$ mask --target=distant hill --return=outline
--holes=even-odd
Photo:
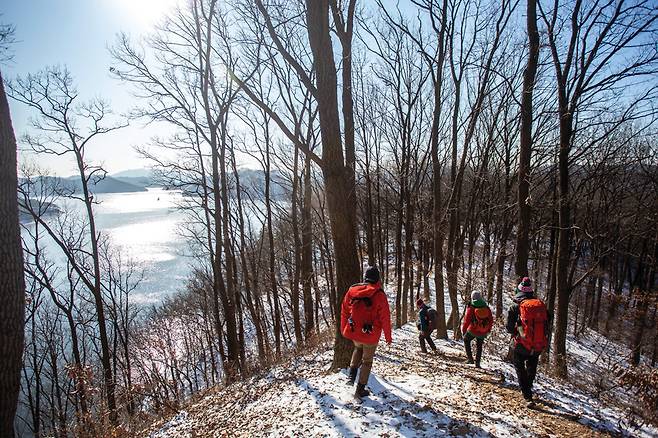
[[[124,177],[111,176],[114,180],[119,181],[139,187],[145,188],[146,187],[157,185],[151,177],[146,176]]]
[[[264,195],[265,185],[265,175],[262,170],[256,169],[243,168],[238,171],[242,188],[248,192],[256,199],[262,199]],[[271,173],[270,195],[272,199],[282,199],[288,196],[291,190],[290,183],[281,172],[274,169]]]
[[[148,169],[142,168],[138,168],[136,169],[132,169],[126,170],[111,174],[110,176],[114,178],[122,178],[120,179],[129,178],[143,178],[150,179],[152,175],[152,171]]]
[[[91,185],[90,190],[94,193],[117,193],[146,191],[146,187],[163,185],[168,186],[166,182],[153,179],[153,171],[146,169],[131,169],[107,176],[96,184]],[[248,192],[253,199],[264,199],[265,179],[264,172],[259,169],[242,168],[238,171],[242,189]],[[272,199],[284,199],[290,196],[291,187],[288,179],[280,170],[272,170],[271,177],[270,195]],[[67,188],[79,193],[82,189],[77,176],[63,178],[59,177],[43,176],[41,181],[50,185],[56,184],[63,188]],[[182,189],[185,195],[193,196],[201,192],[194,184],[189,184],[183,187],[178,186],[174,187]],[[234,178],[229,173],[229,183],[234,191],[235,185]]]
[[[137,184],[113,177],[107,175],[104,179],[91,186],[90,189],[93,193],[113,193],[136,192],[146,191],[145,185]],[[81,186],[76,180],[76,191],[81,190]]]
[[[136,192],[146,191],[146,186],[150,185],[148,179],[122,179],[109,176],[95,184],[90,184],[89,190],[93,193],[113,193]],[[49,176],[44,176],[39,179],[41,185],[52,187],[56,185],[62,189],[71,190],[75,193],[80,193],[83,189],[78,177],[69,177],[65,178]]]
[[[252,200],[263,200],[265,188],[265,175],[263,170],[244,168],[237,171],[240,179],[240,185],[243,191],[247,193]],[[284,199],[289,198],[291,191],[290,182],[283,173],[277,170],[271,172],[270,199]],[[170,185],[165,182],[165,187],[178,189],[182,190],[184,196],[199,196],[203,191],[199,184]],[[235,193],[235,179],[233,173],[228,173],[228,183],[233,194]],[[208,187],[212,185],[210,178],[208,176]]]
[[[30,199],[29,202],[33,210],[37,211],[41,210],[42,217],[49,217],[56,216],[62,213],[61,208],[56,204],[47,202],[40,205],[38,201],[34,199]],[[33,220],[32,216],[30,212],[23,206],[19,202],[19,218],[20,222],[28,222]]]

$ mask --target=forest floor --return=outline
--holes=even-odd
[[[328,372],[332,355],[330,350],[311,353],[274,368],[264,375],[220,389],[212,390],[202,398],[190,404],[173,417],[159,421],[140,435],[148,438],[250,436],[377,436],[381,437],[450,436],[542,437],[563,436],[658,436],[658,428],[633,425],[625,411],[567,382],[556,380],[540,372],[535,385],[537,407],[527,408],[516,383],[513,366],[486,352],[480,370],[466,364],[462,344],[454,341],[436,341],[439,354],[424,354],[420,352],[415,324],[410,323],[394,331],[391,347],[381,343],[378,348],[368,386],[373,395],[360,401],[353,399],[354,387],[348,385],[345,370],[337,373]]]

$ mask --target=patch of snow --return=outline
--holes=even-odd
[[[185,411],[181,411],[170,420],[161,426],[159,430],[152,432],[147,436],[150,438],[168,438],[179,437],[183,438],[192,437],[193,435],[184,432],[188,417],[188,413]]]

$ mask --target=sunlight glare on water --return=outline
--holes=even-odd
[[[166,220],[154,221],[147,223],[140,223],[127,225],[108,230],[108,232],[114,245],[116,245],[128,251],[134,259],[143,262],[151,262],[172,260],[177,256],[170,251],[172,249],[168,243],[172,238],[172,236],[176,231],[177,220]]]
[[[171,208],[175,208],[177,202],[180,198],[180,192],[176,191],[168,191],[158,188],[151,188],[146,192],[124,193],[99,195],[102,203],[99,207],[103,213],[129,213],[161,210]]]
[[[145,192],[123,193],[99,195],[100,204],[96,208],[96,216],[101,230],[108,235],[113,245],[121,250],[124,255],[131,258],[145,269],[145,275],[134,301],[143,302],[159,301],[163,295],[168,295],[182,288],[186,277],[189,272],[189,259],[183,256],[188,252],[186,244],[178,232],[178,226],[184,219],[183,214],[176,209],[176,204],[181,198],[180,192],[168,191],[158,188],[152,188]]]
[[[176,191],[167,191],[160,188],[149,188],[146,192],[97,194],[94,199],[99,202],[93,207],[97,228],[103,235],[108,237],[113,247],[120,250],[123,263],[132,260],[145,275],[131,297],[134,302],[148,304],[160,302],[163,297],[181,290],[190,271],[189,248],[185,240],[178,232],[179,225],[186,220],[184,214],[176,209],[177,202],[181,200],[182,195]],[[54,242],[47,239],[43,242],[48,257],[61,267],[66,266],[66,259]],[[80,201],[62,200],[55,204],[81,218],[85,217],[84,206]],[[35,226],[31,224],[24,224],[28,229]]]

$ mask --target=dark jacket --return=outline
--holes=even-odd
[[[516,327],[519,322],[520,314],[519,305],[523,300],[535,297],[533,293],[528,293],[518,292],[514,299],[514,303],[508,310],[506,325],[506,329],[508,333],[512,335],[516,335]]]
[[[423,332],[427,332],[431,331],[435,329],[435,320],[430,318],[429,312],[431,309],[427,304],[423,304],[419,311],[419,320],[416,326]]]

